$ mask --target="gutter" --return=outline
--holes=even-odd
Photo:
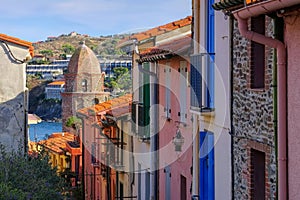
[[[278,102],[277,106],[278,110],[278,152],[278,198],[281,200],[286,200],[287,198],[287,134],[286,115],[287,117],[286,87],[287,83],[286,78],[286,51],[285,44],[280,41],[276,39],[270,38],[252,31],[248,30],[248,19],[259,15],[274,12],[281,9],[299,4],[299,0],[272,0],[260,2],[233,12],[234,17],[238,20],[238,24],[239,30],[242,36],[252,41],[277,49],[277,68],[278,90]]]

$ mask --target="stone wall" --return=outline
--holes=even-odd
[[[273,79],[273,67],[274,51],[266,46],[265,51],[265,89],[250,89],[250,42],[241,36],[237,27],[237,20],[234,21],[233,40],[233,87],[232,89],[233,95],[232,99],[233,103],[232,117],[233,131],[233,169],[234,179],[232,180],[234,184],[234,199],[251,199],[250,195],[251,191],[251,156],[251,149],[255,149],[265,153],[265,160],[266,194],[266,199],[276,199],[276,164],[275,145],[276,137],[275,132],[276,128],[274,122],[274,104],[273,106],[274,91],[272,79]],[[273,23],[271,19],[266,16],[266,35],[271,36],[273,33]]]

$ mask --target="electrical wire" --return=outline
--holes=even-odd
[[[6,49],[8,52],[10,56],[16,63],[21,64],[26,63],[24,61],[19,59],[15,57],[10,48],[6,42],[2,40],[0,40],[1,43],[4,44],[5,48],[6,46]]]

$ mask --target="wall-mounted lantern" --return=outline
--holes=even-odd
[[[182,147],[184,142],[184,138],[181,133],[180,129],[178,128],[176,132],[176,134],[173,138],[173,143],[175,146],[175,150],[176,152],[180,152],[182,151]]]

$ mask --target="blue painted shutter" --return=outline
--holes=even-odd
[[[208,17],[207,26],[207,44],[206,48],[208,53],[209,53],[209,56],[207,64],[208,64],[207,77],[208,82],[207,85],[207,100],[208,104],[207,107],[210,108],[214,108],[214,64],[215,58],[214,54],[215,48],[215,16],[214,12],[215,12],[212,6],[213,5],[215,0],[208,0],[208,8],[207,13]]]
[[[209,132],[200,132],[200,170],[199,185],[200,199],[210,200],[214,200],[215,199],[214,182],[214,137],[213,133]]]
[[[199,53],[199,55],[191,55],[190,59],[191,65],[191,89],[190,93],[191,97],[190,96],[191,102],[191,107],[197,108],[201,108],[202,104],[202,78],[201,74],[202,70],[202,57]]]

